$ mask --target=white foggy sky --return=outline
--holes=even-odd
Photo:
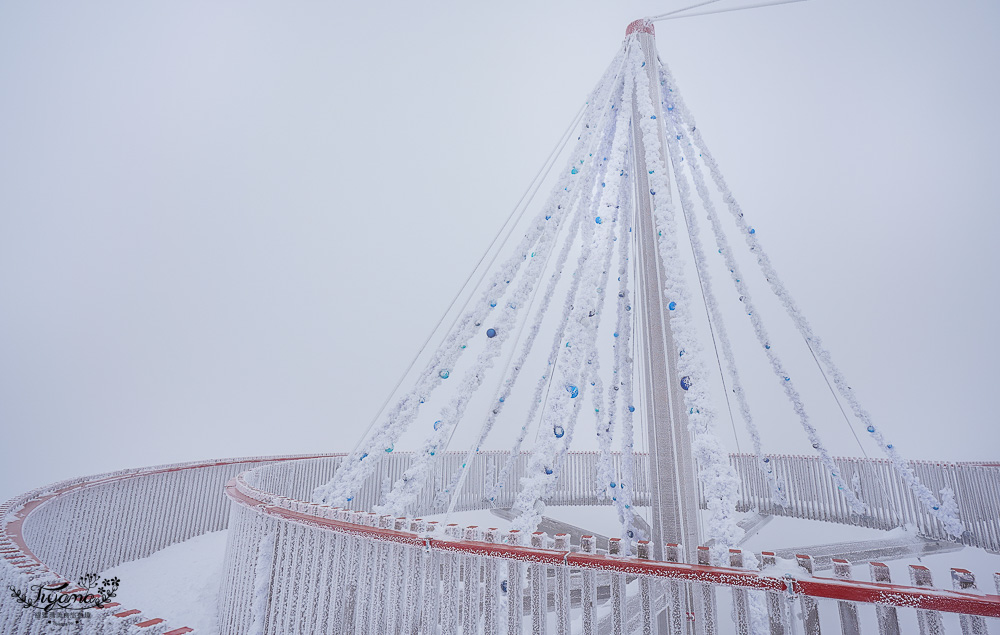
[[[680,2],[413,3],[93,2],[6,3],[0,10],[0,373],[0,499],[63,478],[127,467],[205,458],[349,450],[619,46],[629,20],[683,6]],[[996,421],[998,272],[993,244],[1000,232],[995,195],[1000,127],[997,121],[1000,8],[993,2],[815,1],[657,24],[657,41],[722,168],[789,287],[875,417],[909,457],[952,459],[1000,458]]]

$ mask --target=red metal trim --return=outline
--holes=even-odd
[[[149,620],[136,624],[136,626],[140,628],[144,628],[156,625],[164,622],[163,618],[156,618]]]
[[[947,590],[912,587],[893,584],[813,577],[790,580],[768,576],[760,572],[731,568],[605,556],[596,554],[557,551],[549,549],[461,540],[445,540],[429,537],[423,538],[413,533],[360,525],[305,514],[273,505],[267,505],[237,490],[234,477],[226,486],[226,494],[235,501],[256,509],[265,514],[305,525],[325,528],[353,535],[453,552],[489,557],[497,557],[550,565],[568,565],[583,568],[630,574],[643,574],[666,578],[770,591],[786,591],[791,583],[793,592],[816,597],[1000,618],[1000,596],[971,594]]]
[[[193,629],[188,627],[184,627],[176,629],[167,632],[163,635],[184,635],[193,632]]]
[[[643,18],[631,22],[627,27],[626,32],[626,36],[636,32],[641,32],[655,35],[653,25],[648,19]]]
[[[120,613],[114,614],[114,617],[122,618],[141,613],[141,611],[137,609],[130,609],[132,610],[127,610]]]

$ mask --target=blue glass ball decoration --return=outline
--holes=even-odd
[[[442,420],[436,420],[433,424],[433,428],[434,430],[438,430],[442,422]]]
[[[687,390],[692,386],[692,382],[689,376],[683,376],[680,381],[680,385],[683,390]]]
[[[574,167],[574,168],[571,169],[571,174],[576,174],[578,173],[578,169]]]
[[[595,219],[596,224],[602,224],[602,218],[599,216],[598,215]]]
[[[561,438],[564,436],[565,432],[564,428],[558,425],[553,427],[553,432],[555,437],[557,438]]]
[[[497,304],[495,300],[494,300],[490,302],[490,306],[491,308],[495,308]]]
[[[360,456],[359,461],[362,460],[368,456],[368,453],[363,453],[361,457]]]
[[[494,338],[497,334],[495,329],[491,328],[486,331],[487,338]]]
[[[610,485],[611,488],[615,488],[617,486],[616,482],[611,481],[609,485]]]
[[[755,234],[755,230],[754,228],[750,228],[749,231],[750,235]]]
[[[442,369],[439,373],[439,377],[442,379],[447,379],[450,375],[449,371],[445,369]]]
[[[578,396],[579,392],[578,388],[574,385],[570,385],[566,388],[569,393],[571,398],[575,398]]]
[[[870,425],[867,427],[867,431],[870,433],[874,433],[875,431],[875,430],[874,426]]]
[[[545,468],[545,472],[548,476],[549,475],[553,474],[553,470],[551,468],[547,467]]]
[[[668,304],[668,309],[672,311],[676,309],[676,302],[672,301]]]
[[[634,413],[635,411],[635,407],[631,405],[627,407],[630,413]]]

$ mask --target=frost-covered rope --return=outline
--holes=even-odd
[[[527,336],[523,341],[520,353],[509,372],[505,371],[506,377],[499,388],[479,435],[469,449],[463,462],[449,481],[451,496],[448,513],[453,512],[468,473],[467,467],[471,462],[473,457],[480,449],[491,431],[496,420],[508,400],[541,328],[541,316],[545,314],[554,294],[555,288],[561,278],[561,274],[580,227],[583,216],[576,207],[575,218],[571,215],[568,222],[570,229],[555,263],[554,269],[546,287],[539,309],[533,314],[540,317],[534,320]],[[532,297],[532,304],[543,285],[538,284]],[[528,314],[522,329],[533,313],[529,305]]]
[[[541,259],[529,258],[524,254],[528,271],[534,270],[538,275],[523,275],[511,300],[506,303],[499,316],[493,318],[493,335],[487,334],[487,341],[475,364],[465,373],[455,396],[442,410],[440,418],[429,433],[409,467],[386,495],[383,503],[375,508],[379,513],[405,514],[416,501],[436,460],[436,456],[445,449],[445,443],[461,420],[473,393],[478,389],[512,330],[519,310],[527,301],[532,291],[537,285],[542,270]],[[580,151],[571,156],[571,167],[567,172],[571,177],[580,174],[572,185],[563,187],[564,192],[570,193],[570,206],[580,190],[587,192],[587,185],[604,163],[593,159],[593,152]],[[601,142],[600,131],[608,108],[604,108],[598,117],[592,119],[596,125],[586,124],[586,132],[581,138],[585,137],[590,149]],[[552,232],[545,232],[535,247],[536,252],[547,253],[554,237]],[[563,203],[567,203],[565,197],[558,197]],[[496,306],[496,301],[491,301],[491,306]],[[475,326],[479,327],[478,319]]]
[[[633,320],[636,312],[631,310],[632,295],[630,287],[630,259],[634,222],[633,187],[625,187],[621,213],[619,217],[617,242],[619,251],[618,268],[618,285],[616,330],[613,334],[613,362],[612,375],[613,385],[608,388],[608,413],[605,419],[597,419],[596,433],[599,444],[598,466],[596,476],[599,495],[611,497],[617,511],[623,540],[629,541],[638,535],[635,527],[632,494],[635,482],[634,470],[635,458],[633,419],[633,355],[631,349],[633,341]],[[615,434],[615,424],[621,418],[620,471],[616,482],[611,459],[612,445]],[[632,164],[626,158],[626,165]],[[628,153],[635,149],[630,146]]]
[[[680,147],[680,140],[684,139],[683,126],[674,113],[675,107],[671,101],[663,100],[663,108],[668,113],[665,119],[667,145],[676,178],[681,205],[688,227],[688,233],[702,289],[702,294],[709,312],[709,326],[713,329],[725,359],[732,391],[736,397],[737,404],[752,442],[758,465],[763,473],[771,491],[772,500],[783,507],[790,505],[786,489],[776,475],[768,457],[764,454],[759,430],[753,420],[751,409],[739,374],[728,333],[711,284],[711,275],[707,268],[707,261],[691,199],[690,187],[681,164],[686,164],[704,208],[710,218],[718,218],[700,170],[693,162],[690,153]]]
[[[494,254],[489,265],[481,270],[480,284],[501,250],[493,250],[506,228],[510,227],[501,244],[505,244],[514,228],[523,216],[542,183],[555,163],[556,158],[569,140],[572,132],[584,115],[587,104],[583,104],[577,112],[515,205],[508,217],[498,230],[491,242],[465,280],[434,327],[381,405],[350,453],[355,453],[367,437],[372,428],[382,415],[387,406],[426,349],[429,344],[455,306],[472,279],[490,253]],[[455,327],[454,320],[448,330]],[[461,312],[454,319],[459,320]]]
[[[544,418],[549,391],[557,365],[559,352],[563,341],[562,326],[555,331],[547,360],[546,370],[537,381],[529,409],[507,460],[500,470],[494,483],[486,492],[490,501],[495,499],[518,459],[530,425],[539,413],[540,407]],[[573,307],[572,299],[576,294],[581,281],[581,276],[573,274],[558,324],[563,325],[568,321]],[[594,187],[605,182],[607,172],[607,148],[600,148],[598,156],[602,157],[599,164],[605,168],[599,181],[595,180]],[[615,90],[619,89],[622,84],[621,75],[625,68],[624,54],[620,52],[616,58],[620,61],[619,73],[616,77]],[[582,271],[584,264],[591,254],[584,248],[578,258],[575,271]],[[598,204],[599,198],[593,197],[581,204],[581,208],[590,208],[592,199],[594,205]],[[610,112],[614,112],[615,102],[613,98],[607,105]],[[557,280],[549,282],[554,292]],[[608,131],[604,130],[601,134],[607,139]],[[612,98],[616,94],[612,90]],[[562,274],[560,269],[556,275]]]
[[[832,457],[810,420],[801,397],[792,380],[772,346],[765,326],[754,304],[749,290],[726,238],[713,206],[706,206],[706,212],[715,237],[718,250],[724,257],[734,285],[744,306],[758,341],[777,379],[780,384],[812,446],[816,450],[828,472],[855,513],[859,514],[867,513],[867,507],[857,496],[844,479]],[[664,80],[661,85],[663,92],[663,101],[668,104],[668,109],[676,108],[670,85]]]
[[[559,476],[560,460],[568,448],[577,419],[574,415],[579,408],[578,396],[585,391],[590,372],[587,368],[595,363],[597,334],[613,242],[612,237],[620,203],[620,187],[626,180],[624,163],[629,141],[628,113],[631,109],[630,73],[626,70],[623,94],[615,123],[607,170],[610,180],[601,182],[599,190],[600,204],[594,219],[594,231],[591,243],[584,246],[583,252],[592,254],[584,261],[577,293],[570,297],[570,314],[561,331],[565,344],[559,348],[561,360],[559,378],[552,377],[557,392],[550,400],[551,405],[544,414],[540,437],[531,452],[526,476],[522,478],[514,509],[517,515],[511,526],[524,531],[534,530],[541,517],[542,502],[554,488]]]
[[[313,490],[313,499],[328,504],[343,505],[353,499],[353,495],[372,472],[383,452],[391,452],[396,441],[417,415],[420,405],[445,380],[478,328],[475,324],[485,319],[496,303],[497,287],[504,291],[508,281],[513,279],[534,244],[550,235],[562,221],[566,212],[565,203],[576,194],[573,174],[566,170],[559,178],[549,200],[536,217],[514,252],[496,271],[481,300],[462,316],[458,328],[453,328],[429,361],[412,390],[401,398],[380,424],[369,435],[368,440],[345,460],[330,482]],[[602,114],[590,103],[586,111],[570,161],[575,161],[588,146]],[[620,54],[612,62],[587,102],[599,102],[609,95],[622,63]]]
[[[744,236],[749,247],[757,256],[757,262],[773,293],[777,296],[813,354],[821,360],[842,397],[848,402],[852,411],[889,459],[897,471],[931,515],[935,517],[951,535],[960,536],[964,531],[964,526],[955,514],[944,509],[929,488],[922,484],[910,466],[895,448],[872,423],[870,415],[861,405],[838,367],[788,292],[757,237],[755,229],[748,224],[740,207],[686,107],[668,67],[664,64],[662,68],[665,91],[670,92],[684,122],[686,132],[690,135],[712,177],[730,212]]]
[[[641,130],[655,224],[658,229],[658,247],[663,265],[663,292],[670,311],[670,328],[678,348],[677,370],[687,412],[692,452],[698,466],[698,477],[703,487],[709,514],[706,529],[707,537],[714,540],[714,556],[721,560],[728,548],[737,545],[744,532],[738,525],[736,507],[739,497],[739,480],[713,429],[714,414],[708,390],[708,375],[703,362],[697,335],[692,319],[693,305],[683,277],[683,262],[680,256],[676,238],[679,230],[673,206],[665,195],[669,190],[666,167],[660,157],[660,128],[653,100],[639,47],[631,47],[630,61],[636,78],[636,100],[639,116],[637,124]]]

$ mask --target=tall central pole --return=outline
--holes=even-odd
[[[651,527],[655,558],[665,558],[664,544],[671,543],[683,544],[685,561],[695,563],[696,549],[701,541],[698,522],[699,504],[696,474],[682,390],[677,369],[678,352],[670,327],[670,314],[664,294],[665,274],[658,246],[658,230],[655,223],[646,162],[646,150],[640,126],[637,100],[633,100],[632,120],[636,193],[637,266],[639,274],[637,298],[641,348],[639,362],[644,370],[644,412],[648,438],[652,517]],[[664,169],[668,169],[660,108],[660,88],[653,25],[645,20],[638,20],[629,25],[625,35],[635,33],[637,43],[644,56],[646,76],[638,75],[635,82],[647,81],[658,124],[657,151]],[[671,197],[669,187],[667,192],[659,192],[658,196]]]

